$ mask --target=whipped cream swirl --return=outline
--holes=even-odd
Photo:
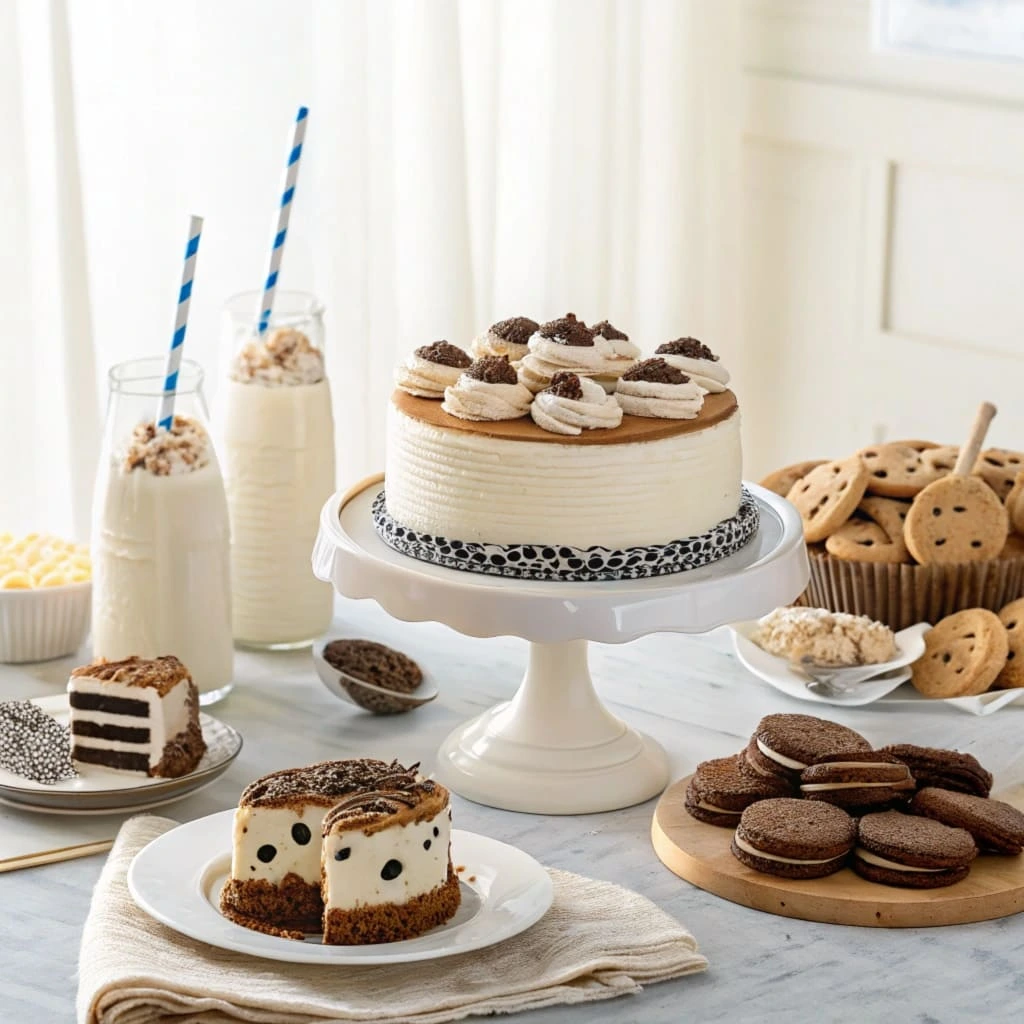
[[[619,426],[622,419],[622,411],[613,396],[608,394],[599,384],[585,377],[562,371],[554,376],[551,387],[539,393],[534,399],[530,412],[535,424],[548,431],[566,435],[580,435],[584,429],[613,428]]]
[[[624,413],[640,417],[675,419],[692,419],[698,416],[703,405],[705,392],[698,384],[663,358],[653,358],[637,364],[619,379],[614,397]]]
[[[596,345],[605,347],[607,353],[613,358],[627,360],[631,362],[637,360],[641,354],[641,349],[631,341],[626,334],[605,320],[600,322],[593,327]]]
[[[455,384],[445,389],[442,410],[458,418],[476,421],[499,421],[519,418],[529,411],[533,396],[529,389],[517,381],[516,372],[506,356],[498,357],[485,357],[476,361],[460,376]]]
[[[689,376],[706,392],[719,393],[725,391],[731,376],[710,348],[694,338],[680,338],[661,345],[656,349],[655,355],[663,357],[665,361]]]
[[[470,357],[460,348],[445,341],[440,341],[418,348],[401,364],[395,370],[394,379],[398,388],[414,396],[432,399],[442,399],[446,388],[455,385],[461,375],[472,363]]]
[[[486,331],[474,338],[469,349],[474,358],[507,355],[511,362],[518,363],[528,354],[528,340],[539,329],[537,322],[527,317],[515,317],[495,323]]]
[[[547,388],[555,374],[561,371],[570,372],[582,377],[605,378],[612,382],[632,364],[632,360],[617,356],[609,340],[595,337],[592,330],[571,313],[564,318],[544,324],[529,340],[529,352],[520,365],[520,380],[535,393]]]

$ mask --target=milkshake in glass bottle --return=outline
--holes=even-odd
[[[106,431],[94,492],[92,546],[94,580],[92,618],[94,656],[116,661],[133,655],[148,658],[174,654],[188,667],[204,705],[223,697],[231,689],[233,673],[228,509],[220,469],[207,428],[200,367],[185,359],[179,370],[174,420],[169,430],[159,429],[154,422],[165,379],[165,360],[154,358],[120,363],[110,371]]]
[[[323,307],[313,295],[278,289],[268,330],[257,336],[254,312],[260,307],[260,293],[245,293],[226,302],[223,331],[230,348],[228,379],[221,384],[218,402],[218,435],[231,522],[234,639],[240,646],[270,649],[305,647],[327,630],[332,616],[333,592],[330,585],[316,580],[310,564],[321,508],[335,488],[335,454],[331,397],[323,359]]]

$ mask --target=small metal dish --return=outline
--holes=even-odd
[[[376,714],[392,714],[406,712],[433,701],[440,691],[426,672],[418,689],[410,693],[400,693],[371,684],[350,674],[335,668],[324,657],[324,650],[327,644],[344,637],[332,636],[317,641],[313,646],[312,655],[316,671],[325,688],[338,698]]]

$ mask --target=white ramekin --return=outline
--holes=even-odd
[[[0,662],[11,663],[43,661],[73,654],[85,641],[90,626],[91,581],[61,586],[0,591]]]

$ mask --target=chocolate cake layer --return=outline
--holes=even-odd
[[[93,764],[122,770],[149,773],[149,758],[144,754],[140,754],[74,745],[72,752],[73,759],[79,762]]]
[[[69,694],[69,702],[71,707],[82,710],[87,710],[140,717],[149,717],[149,705],[147,701],[89,693],[85,693],[72,690]]]
[[[75,720],[72,724],[72,735],[133,743],[148,743],[150,739],[150,730],[146,727],[135,727],[98,723],[90,721]]]

